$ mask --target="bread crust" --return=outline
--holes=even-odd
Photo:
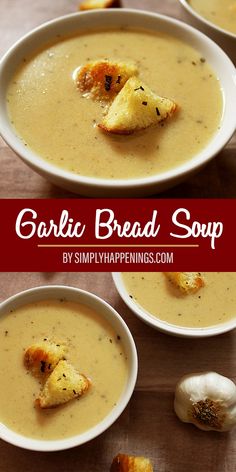
[[[110,61],[106,60],[96,61],[88,63],[79,68],[76,80],[77,87],[84,96],[95,100],[108,102],[113,100],[123,87],[129,78],[138,73],[137,68],[134,64],[128,63]]]
[[[122,89],[115,98],[108,111],[107,115],[103,118],[102,122],[98,124],[99,128],[108,133],[120,135],[129,135],[155,125],[162,122],[173,115],[177,109],[177,105],[174,101],[164,97],[161,97],[156,94],[142,81],[137,77],[133,76],[127,80],[127,81]]]
[[[173,283],[181,292],[182,293],[186,295],[196,293],[200,288],[204,287],[205,284],[204,279],[201,273],[199,272],[164,272],[165,275],[171,283]]]
[[[36,343],[27,348],[24,354],[24,364],[27,370],[29,370],[34,376],[40,380],[43,380],[47,378],[56,366],[60,360],[65,359],[67,349],[64,343],[51,341],[46,338],[45,337],[44,341]]]
[[[113,460],[110,470],[110,472],[153,472],[153,468],[151,463],[150,460],[144,457],[126,455],[124,454],[118,454]]]
[[[94,9],[99,9],[114,8],[118,8],[122,6],[120,0],[85,0],[79,5],[79,9],[82,11]]]
[[[84,375],[80,373],[68,362],[62,359],[57,365],[47,380],[39,396],[35,402],[36,406],[43,409],[50,408],[54,408],[58,406],[66,403],[81,396],[88,390],[91,383],[89,379]]]

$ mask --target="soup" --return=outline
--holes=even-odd
[[[212,272],[202,273],[206,285],[193,294],[184,295],[178,289],[172,285],[162,272],[157,273],[123,273],[122,276],[126,289],[135,303],[150,314],[161,320],[173,325],[192,328],[203,328],[224,323],[236,317],[236,273],[220,272]]]
[[[97,424],[105,418],[116,404],[122,393],[127,380],[128,365],[126,355],[123,348],[119,333],[115,332],[108,322],[90,308],[73,302],[65,301],[48,300],[26,305],[0,317],[0,367],[1,377],[0,402],[0,421],[13,430],[27,437],[44,440],[62,439],[84,432]],[[68,351],[67,359],[80,372],[90,378],[92,383],[88,391],[79,399],[50,410],[42,410],[35,407],[34,402],[39,394],[40,386],[39,381],[26,370],[23,363],[24,350],[36,342],[46,337],[52,337],[56,340],[64,341],[67,345]]]
[[[142,31],[128,30],[94,32],[74,37],[60,39],[30,58],[26,57],[13,77],[8,90],[8,109],[11,121],[16,132],[27,146],[49,163],[78,175],[109,179],[141,178],[164,172],[180,165],[192,158],[206,146],[217,131],[221,121],[223,100],[219,82],[204,57],[186,43],[174,37]],[[107,59],[132,63],[137,66],[140,78],[157,94],[174,100],[180,108],[174,117],[159,125],[134,134],[130,136],[117,136],[106,133],[95,126],[102,121],[104,110],[100,103],[83,97],[76,87],[72,77],[74,72],[80,65],[103,59]]]
[[[224,29],[232,33],[236,34],[236,4],[235,0],[189,0],[189,3],[192,7],[198,13],[204,17],[211,22]]]

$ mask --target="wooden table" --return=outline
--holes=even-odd
[[[173,410],[173,393],[177,380],[186,373],[212,369],[236,380],[236,335],[232,333],[213,338],[198,340],[190,340],[171,337],[160,333],[145,325],[132,314],[119,297],[109,273],[76,273],[34,274],[30,273],[16,274],[3,273],[1,277],[0,301],[21,290],[43,284],[67,284],[89,290],[105,299],[121,314],[131,330],[137,346],[139,358],[139,374],[135,392],[127,408],[115,424],[101,436],[86,445],[67,451],[56,453],[40,453],[25,451],[0,441],[0,472],[108,472],[112,458],[119,452],[146,455],[151,458],[155,466],[155,472],[234,472],[236,467],[236,432],[226,433],[202,432],[193,426],[180,423]]]
[[[61,15],[76,11],[79,0],[39,0],[35,2],[28,0],[0,0],[0,29],[1,33],[0,56],[22,35],[43,22]],[[231,198],[236,197],[235,183],[236,179],[236,135],[224,150],[197,175],[189,179],[184,183],[162,194],[161,197],[175,198],[180,197],[203,197],[208,198],[213,197]],[[1,184],[0,189],[0,198],[60,198],[70,196],[75,196],[50,184],[27,167],[5,144],[0,137]],[[178,0],[122,0],[125,7],[139,8],[159,12],[180,18],[182,13]]]

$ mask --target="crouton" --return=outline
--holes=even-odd
[[[76,83],[78,88],[83,95],[89,98],[102,101],[108,101],[113,100],[123,87],[129,78],[137,73],[137,67],[132,64],[120,62],[114,62],[105,60],[88,63],[79,68],[76,78]]]
[[[71,364],[64,360],[61,360],[57,365],[47,380],[38,398],[35,403],[37,406],[43,409],[46,408],[53,408],[59,405],[66,403],[83,395],[89,388],[90,382],[83,374],[78,373],[74,367]]]
[[[149,459],[142,457],[138,457],[121,454],[118,454],[113,460],[110,470],[110,472],[153,472],[153,468],[151,463]]]
[[[168,279],[171,282],[184,294],[188,294],[195,293],[202,287],[205,285],[204,280],[200,272],[164,272],[165,275]]]
[[[177,105],[170,99],[161,97],[153,93],[151,89],[139,79],[136,77],[131,77],[126,83],[120,92],[114,100],[102,122],[98,126],[103,130],[110,133],[125,135],[131,134],[137,131],[145,129],[162,121],[171,116],[177,110]]]
[[[121,1],[119,0],[85,0],[79,5],[79,9],[82,11],[86,10],[95,9],[112,8],[121,7]]]
[[[44,341],[32,345],[25,351],[24,358],[24,364],[27,369],[30,370],[33,375],[39,379],[42,380],[48,376],[53,370],[61,359],[64,359],[66,354],[66,346],[62,343],[53,342],[45,338]]]

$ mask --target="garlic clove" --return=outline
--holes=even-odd
[[[214,372],[207,372],[203,373],[197,373],[186,375],[180,379],[176,387],[175,395],[174,408],[177,415],[181,421],[194,424],[200,429],[207,431],[211,430],[220,431],[227,431],[233,428],[236,424],[236,386],[231,380]]]

